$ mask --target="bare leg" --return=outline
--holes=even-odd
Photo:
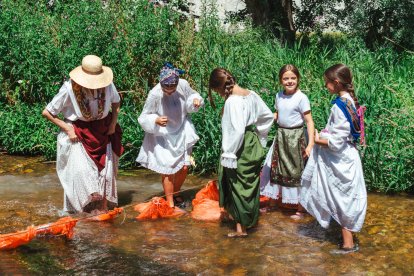
[[[237,233],[242,234],[246,234],[247,236],[246,228],[247,227],[243,226],[239,223],[236,224],[236,229]]]
[[[352,232],[344,228],[342,228],[343,246],[343,248],[353,248],[354,246],[354,244]]]
[[[293,215],[291,217],[292,219],[297,220],[303,219],[305,215],[306,211],[299,202],[297,212]]]
[[[173,181],[174,175],[163,175],[162,177],[162,181],[164,192],[165,196],[166,194],[166,199],[170,206],[170,207],[174,207],[173,192],[174,194],[174,183]]]
[[[236,231],[234,232],[228,233],[228,235],[227,236],[231,238],[242,237],[246,237],[247,235],[246,227],[241,225],[242,224],[238,223],[236,225]]]
[[[179,192],[186,178],[188,172],[188,168],[185,164],[184,167],[174,175],[174,192]]]

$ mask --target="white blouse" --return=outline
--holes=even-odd
[[[221,163],[224,167],[231,168],[237,168],[237,158],[236,154],[242,145],[244,138],[245,128],[251,125],[255,125],[258,136],[263,147],[267,146],[266,145],[268,133],[273,125],[274,117],[272,112],[258,94],[250,90],[250,94],[246,96],[232,95],[226,100],[222,118],[222,148]]]
[[[288,128],[292,128],[300,126],[304,124],[304,113],[311,110],[310,105],[308,97],[302,92],[299,90],[291,95],[285,95],[283,91],[278,93],[275,98],[275,108],[278,113],[278,125],[282,127]]]
[[[164,94],[159,83],[150,91],[141,114],[137,120],[146,133],[144,139],[142,146],[136,161],[145,167],[162,174],[173,174],[179,170],[184,165],[186,154],[189,154],[193,145],[197,142],[199,138],[196,133],[193,125],[188,115],[190,113],[197,112],[199,108],[204,105],[204,100],[197,92],[192,89],[186,80],[180,79],[176,90],[172,95]],[[155,122],[159,116],[166,116],[168,120],[166,127],[157,125]],[[195,108],[193,102],[197,98],[200,102],[200,107]]]
[[[353,142],[353,137],[350,130],[351,129],[350,124],[346,118],[342,110],[335,104],[331,107],[331,113],[326,126],[324,130],[327,130],[326,138],[328,139],[328,144],[329,148],[333,151],[339,151],[344,149],[349,143]],[[354,101],[349,93],[344,93],[343,97],[351,101],[351,102],[355,107]]]
[[[64,118],[70,121],[82,120],[83,121],[92,121],[94,117],[98,116],[98,101],[92,94],[87,94],[87,99],[89,102],[92,118],[88,119],[84,118],[79,107],[72,89],[71,81],[70,79],[64,83],[58,93],[46,107],[46,108],[52,115],[56,116],[60,113],[62,113]],[[105,118],[108,114],[112,103],[120,103],[120,97],[113,83],[105,87],[105,104],[103,113],[100,119]]]

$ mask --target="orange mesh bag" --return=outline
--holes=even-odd
[[[198,192],[192,202],[193,207],[202,202],[203,199],[208,199],[216,201],[220,200],[219,199],[219,192],[217,186],[217,181],[215,180],[210,180],[205,187]]]
[[[145,205],[138,206],[139,204],[135,206],[134,210],[141,210],[141,213],[135,218],[138,220],[154,219],[163,218],[169,218],[178,217],[186,213],[185,211],[178,208],[170,207],[168,202],[164,198],[158,197],[153,197],[149,203]]]
[[[202,199],[196,204],[198,205],[193,206],[193,210],[191,213],[191,217],[194,219],[204,221],[219,221],[221,217],[221,212],[218,201],[209,199]]]
[[[4,250],[17,248],[18,246],[29,243],[35,236],[36,235],[36,231],[34,227],[33,226],[29,226],[26,231],[21,231],[13,233],[0,235],[0,250]]]
[[[217,181],[212,180],[207,183],[205,187],[198,192],[192,202],[193,207],[193,211],[191,212],[191,216],[193,219],[205,221],[219,221],[221,216],[221,211],[219,205],[219,192],[217,186]]]
[[[79,219],[74,219],[70,217],[64,217],[53,223],[46,224],[36,227],[36,236],[49,235],[55,235],[53,236],[61,235],[65,235],[67,239],[71,239],[73,236],[74,232],[73,228],[75,227],[78,220]]]
[[[134,206],[134,210],[140,213],[142,213],[146,208],[152,204],[152,201],[150,201],[148,202],[140,203]]]
[[[269,197],[264,196],[260,196],[260,208],[267,207],[269,205],[270,199]]]
[[[109,211],[106,213],[91,217],[90,219],[94,221],[110,221],[114,220],[117,216],[123,212],[123,208],[114,208],[114,209]]]

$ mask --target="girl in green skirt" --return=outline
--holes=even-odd
[[[299,90],[299,84],[300,76],[299,71],[293,64],[287,64],[282,67],[279,72],[279,80],[284,89],[275,96],[275,119],[278,127],[275,139],[266,159],[265,165],[263,168],[261,180],[261,195],[271,198],[271,204],[274,205],[276,200],[281,200],[283,204],[297,208],[297,213],[291,216],[294,219],[301,219],[304,215],[304,211],[299,202],[301,177],[306,161],[310,154],[314,143],[314,125],[311,113],[310,103],[307,96]],[[308,143],[305,140],[305,122],[307,127]]]
[[[213,90],[226,100],[222,112],[222,151],[219,169],[219,182],[220,204],[232,217],[237,222],[236,231],[228,234],[229,237],[240,237],[247,236],[246,229],[253,226],[257,223],[259,214],[259,182],[261,166],[266,153],[264,147],[267,141],[267,135],[273,123],[273,114],[258,94],[250,90],[245,89],[237,85],[236,80],[228,70],[221,68],[216,68],[211,72],[209,83],[209,98],[213,108],[215,106],[211,92]]]

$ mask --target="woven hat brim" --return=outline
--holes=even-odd
[[[109,85],[113,80],[113,74],[112,69],[106,66],[102,66],[102,72],[99,74],[90,74],[86,72],[82,69],[82,66],[78,66],[69,73],[70,78],[80,85],[86,88],[91,89],[96,89],[105,87]]]

